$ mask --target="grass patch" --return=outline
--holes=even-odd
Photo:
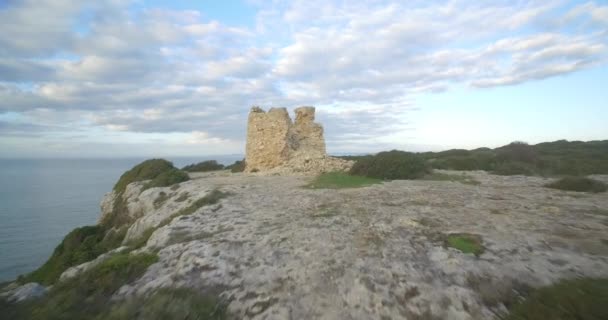
[[[101,254],[113,249],[119,247],[126,233],[126,228],[115,230],[113,229],[108,231],[102,226],[87,226],[76,228],[69,233],[55,249],[50,258],[38,269],[24,276],[20,276],[17,280],[21,283],[36,282],[46,285],[51,285],[59,278],[62,273],[70,267],[81,264],[94,259]]]
[[[46,296],[36,300],[28,301],[23,303],[0,306],[2,314],[10,314],[12,319],[103,319],[95,317],[107,311],[108,306],[111,302],[110,298],[121,286],[132,282],[141,276],[149,266],[159,260],[156,255],[146,254],[130,255],[126,253],[120,253],[113,256],[77,277],[55,284]]]
[[[589,192],[596,193],[605,192],[608,188],[606,184],[600,181],[584,177],[564,177],[554,182],[547,184],[546,187],[556,189],[569,191],[584,192]]]
[[[529,297],[524,301],[510,308],[510,314],[504,318],[507,320],[527,320],[550,319],[576,319],[583,320],[608,319],[608,279],[602,279],[583,278],[572,280],[565,280],[553,285],[538,289],[531,293]]]
[[[422,178],[424,180],[437,181],[446,181],[457,182],[470,185],[480,185],[481,183],[474,179],[463,174],[459,175],[453,174],[449,174],[433,172],[434,173],[428,174]]]
[[[103,315],[99,318],[110,320],[127,320],[136,319],[157,320],[174,319],[193,320],[198,319],[219,320],[228,318],[226,304],[219,300],[216,295],[210,294],[203,294],[193,289],[185,288],[170,289],[164,288],[151,295],[144,297],[139,296],[114,305]]]
[[[381,152],[375,155],[363,157],[356,161],[349,174],[384,180],[407,179],[418,179],[423,177],[431,172],[431,167],[423,157],[418,154],[395,150],[385,152]]]
[[[207,172],[212,171],[223,170],[224,169],[224,165],[220,164],[215,160],[208,160],[206,161],[200,162],[196,164],[192,164],[185,166],[182,170],[190,172]]]
[[[307,187],[313,189],[330,189],[353,188],[371,186],[369,185],[377,184],[382,182],[382,180],[378,179],[359,176],[351,175],[345,173],[337,172],[331,172],[322,174],[316,177]]]
[[[473,234],[450,234],[445,241],[445,245],[459,250],[465,253],[472,253],[478,256],[484,252],[484,248],[482,244],[481,236]]]

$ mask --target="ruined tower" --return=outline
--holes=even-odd
[[[253,107],[250,112],[248,120],[246,152],[246,172],[266,171],[286,164],[290,162],[309,162],[315,160],[327,158],[323,133],[323,127],[319,124],[314,122],[315,116],[315,107],[302,107],[295,109],[296,118],[294,124],[285,108],[272,108],[267,112],[258,107]]]

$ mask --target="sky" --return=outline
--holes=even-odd
[[[0,158],[49,158],[206,156],[244,153],[247,116],[251,106],[280,107],[316,106],[318,122],[323,124],[329,154],[368,153],[392,149],[419,151],[502,146],[512,141],[597,140],[608,139],[608,1],[450,1],[244,0],[240,1],[46,0],[0,0]]]

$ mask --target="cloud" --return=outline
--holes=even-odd
[[[0,9],[0,113],[19,113],[39,132],[57,130],[85,130],[141,136],[159,133],[185,135],[178,140],[183,144],[222,142],[238,149],[243,140],[248,109],[252,105],[294,107],[300,105],[320,105],[319,118],[326,124],[328,144],[369,146],[371,140],[380,145],[396,130],[408,132],[412,125],[404,120],[415,108],[415,97],[422,93],[445,92],[456,84],[479,88],[519,84],[604,65],[607,61],[608,7],[593,2],[577,5],[567,3],[539,1],[513,1],[474,2],[461,0],[396,2],[383,0],[367,2],[333,1],[250,1],[259,11],[254,27],[236,27],[203,18],[206,14],[193,10],[171,10],[155,8],[134,9],[129,0],[104,0],[91,3],[72,0],[10,1]],[[17,134],[24,131],[5,123],[4,130]]]

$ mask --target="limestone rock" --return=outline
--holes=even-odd
[[[18,287],[8,291],[4,292],[0,295],[5,298],[10,302],[20,302],[34,298],[40,297],[44,295],[48,290],[47,288],[35,282],[31,282]]]
[[[79,275],[85,272],[98,265],[109,258],[113,255],[122,252],[130,248],[124,246],[123,246],[100,255],[95,259],[69,268],[61,274],[59,281],[64,281]]]
[[[285,108],[272,108],[267,113],[258,107],[253,107],[249,115],[247,134],[246,157],[246,172],[260,172],[272,174],[315,173],[334,171],[346,171],[352,166],[352,162],[327,156],[322,126],[315,122],[315,107],[301,107],[295,109],[296,118],[294,124]]]

